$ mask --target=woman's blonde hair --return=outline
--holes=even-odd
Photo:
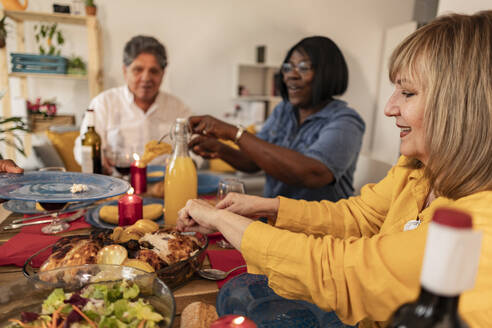
[[[425,101],[424,126],[426,133],[426,144],[429,155],[424,171],[436,195],[457,199],[480,191],[492,189],[492,11],[484,11],[473,15],[464,15],[454,14],[440,17],[419,29],[405,39],[394,51],[390,59],[389,70],[390,80],[395,83],[397,74],[415,81],[424,89]],[[413,165],[418,166],[418,161],[414,160]]]

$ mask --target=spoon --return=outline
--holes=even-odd
[[[246,267],[246,265],[240,265],[226,272],[222,271],[223,270],[213,269],[209,268],[201,269],[197,271],[200,276],[206,279],[213,280],[221,280],[225,279],[228,275],[234,271],[238,270],[238,269]]]

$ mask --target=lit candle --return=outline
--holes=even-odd
[[[136,194],[141,194],[146,192],[147,188],[147,175],[146,171],[147,167],[141,162],[139,156],[134,152],[133,157],[135,161],[131,165],[130,169],[131,179],[131,184]]]
[[[226,315],[213,322],[210,326],[210,328],[234,328],[238,327],[245,328],[257,328],[257,325],[251,320],[243,316],[234,315],[230,314],[232,315]]]
[[[143,203],[142,199],[138,196],[133,194],[134,190],[131,187],[127,194],[118,200],[119,226],[126,226],[134,224],[138,220],[142,219],[143,215]]]

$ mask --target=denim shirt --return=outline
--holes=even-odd
[[[315,200],[328,200],[335,201],[341,198],[346,198],[353,194],[353,176],[362,141],[363,134],[365,129],[365,123],[355,110],[348,108],[346,102],[339,100],[334,100],[319,111],[311,115],[299,126],[296,114],[296,109],[288,102],[284,101],[277,105],[261,130],[256,136],[262,139],[279,146],[294,150],[306,156],[317,160],[324,164],[334,175],[334,182],[318,188],[305,188],[288,185],[267,174],[264,192],[265,197],[283,196],[296,199]]]

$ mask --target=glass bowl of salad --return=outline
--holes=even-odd
[[[171,327],[175,316],[175,303],[173,295],[167,285],[155,275],[135,268],[115,265],[103,265],[92,264],[86,265],[66,267],[37,273],[35,277],[14,281],[0,286],[0,327],[80,327],[133,327],[137,328],[164,327]]]

